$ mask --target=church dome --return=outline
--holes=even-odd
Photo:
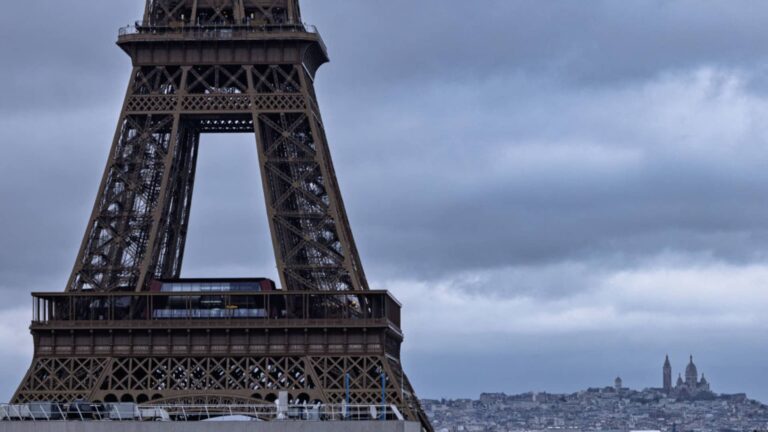
[[[698,380],[698,373],[697,368],[693,361],[693,357],[691,355],[690,360],[690,361],[686,369],[685,375],[687,383],[688,382],[694,382]]]

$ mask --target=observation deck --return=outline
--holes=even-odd
[[[33,293],[33,330],[57,329],[108,328],[190,328],[194,327],[215,328],[245,328],[368,327],[385,327],[400,335],[400,304],[388,291],[313,292],[289,292],[276,290],[259,292],[210,292],[192,291],[125,293],[120,292],[104,293],[75,292],[63,293]]]
[[[271,279],[186,279],[152,282],[148,292],[75,292],[33,293],[33,319],[30,328],[35,338],[35,355],[170,355],[204,353],[213,355],[281,353],[285,355],[304,353],[381,353],[399,357],[399,344],[403,338],[401,327],[401,305],[388,291],[306,292],[276,290]]]
[[[286,45],[299,44],[304,47],[317,46],[316,53],[312,53],[319,61],[318,65],[329,61],[327,46],[316,27],[305,23],[295,24],[290,23],[276,24],[225,24],[187,25],[183,23],[172,25],[151,25],[140,22],[119,29],[117,44],[127,53],[136,59],[136,48],[161,44],[166,46],[183,45],[201,48],[213,44],[220,50],[221,44],[230,44],[235,48],[242,50],[246,47],[263,46],[270,43]],[[173,57],[179,61],[196,60],[186,55],[182,57]]]

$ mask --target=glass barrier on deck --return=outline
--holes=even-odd
[[[174,290],[165,292],[122,293],[33,293],[34,322],[40,324],[65,321],[128,321],[252,319],[273,320],[387,320],[400,327],[400,304],[386,291],[347,292],[341,293],[296,292],[268,291],[264,292],[216,290],[184,292]]]
[[[246,22],[237,24],[224,22],[201,25],[190,25],[181,23],[170,25],[148,25],[142,22],[136,22],[135,24],[123,27],[119,29],[119,36],[125,36],[139,34],[173,34],[200,35],[229,32],[250,33],[257,32],[261,33],[268,32],[297,32],[317,34],[318,30],[314,25],[304,24],[262,24]]]

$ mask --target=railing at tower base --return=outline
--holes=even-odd
[[[301,404],[281,406],[279,403],[266,405],[184,405],[180,404],[168,405],[141,405],[129,403],[92,404],[80,401],[68,404],[41,402],[22,404],[0,404],[0,422],[16,422],[23,421],[40,422],[63,421],[159,421],[180,422],[217,421],[405,421],[404,417],[395,405],[355,405]]]

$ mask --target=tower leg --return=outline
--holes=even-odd
[[[267,95],[277,98],[278,104],[267,111],[258,103],[254,103],[253,118],[269,220],[282,285],[288,290],[333,291],[368,290],[347,219],[318,112],[314,109],[316,105],[311,80],[302,65],[269,65],[250,68],[249,89],[256,102]],[[296,106],[291,95],[301,96],[303,103]]]
[[[151,278],[174,278],[180,274],[185,239],[188,225],[200,133],[181,118],[181,103],[186,93],[182,84],[186,79],[188,68],[174,67],[136,67],[133,72],[117,131],[96,201],[80,251],[67,287],[67,291],[142,291]]]

